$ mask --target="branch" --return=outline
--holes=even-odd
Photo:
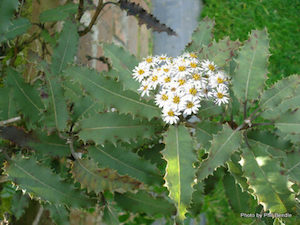
[[[98,57],[94,57],[87,55],[86,56],[86,57],[88,61],[92,60],[96,60],[100,61],[108,66],[108,70],[111,70],[112,69],[112,65],[110,63],[108,58],[103,56]]]
[[[71,154],[74,158],[76,160],[78,160],[78,157],[74,149],[74,144],[73,139],[71,136],[69,139],[68,137],[67,143],[68,143],[70,148]]]
[[[80,21],[84,13],[84,0],[80,0],[78,8],[78,11],[76,19],[78,21]]]
[[[0,121],[0,126],[2,126],[6,125],[10,123],[16,122],[22,119],[21,118],[20,116],[16,117],[6,120],[2,121]]]
[[[78,32],[80,36],[84,36],[85,35],[89,32],[90,32],[98,17],[101,11],[105,5],[104,3],[103,5],[103,0],[99,0],[98,5],[91,21],[90,22],[89,26],[87,27],[82,31],[80,31]]]

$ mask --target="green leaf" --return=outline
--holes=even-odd
[[[52,75],[56,76],[60,75],[65,68],[66,68],[67,64],[73,62],[75,56],[77,52],[77,49],[79,40],[79,36],[77,32],[77,26],[71,22],[67,20],[64,24],[64,26],[59,38],[58,42],[58,46],[54,48],[53,52],[51,70]]]
[[[0,120],[6,120],[17,116],[18,115],[17,112],[16,104],[14,98],[14,89],[10,87],[3,87],[5,88],[0,88]]]
[[[197,115],[201,118],[203,119],[206,118],[213,116],[222,114],[224,110],[223,111],[223,107],[217,105],[210,101],[201,101],[201,107],[200,107]]]
[[[137,66],[139,62],[136,58],[136,57],[131,54],[123,48],[115,45],[114,44],[110,44],[104,43],[103,46],[104,55],[110,59],[112,63],[113,71],[120,82],[123,86],[125,91],[126,90],[130,90],[136,92],[139,87],[140,86],[138,82],[133,79],[132,74],[132,70]]]
[[[170,203],[170,202],[163,198],[159,197],[154,197],[149,194],[145,191],[140,190],[137,194],[131,193],[124,193],[126,194],[115,193],[115,200],[119,206],[126,210],[133,212],[136,212],[145,213],[149,215],[155,216],[159,214],[161,215],[168,216],[174,215],[176,213],[176,209],[173,204]]]
[[[253,213],[253,202],[254,200],[251,195],[250,196],[247,192],[243,192],[238,184],[236,184],[234,178],[228,174],[226,174],[223,178],[224,190],[225,188],[225,193],[229,201],[229,203],[231,207],[235,212],[239,213],[243,212],[244,213]]]
[[[298,150],[294,150],[296,151],[288,152],[287,155],[286,159],[284,163],[286,170],[287,168],[287,173],[290,179],[294,182],[298,183],[299,186],[300,184],[300,151]]]
[[[97,71],[82,67],[71,67],[66,70],[65,74],[71,77],[71,79],[76,81],[80,83],[83,88],[87,91],[89,95],[96,99],[107,109],[114,107],[121,113],[126,114],[130,113],[135,116],[139,116],[144,117],[150,119],[154,117],[159,117],[161,112],[160,112],[159,108],[155,106],[153,102],[147,102],[144,100],[140,100],[140,96],[138,94],[131,91],[123,91],[123,86],[119,83],[104,77]]]
[[[280,116],[275,122],[274,125],[280,130],[285,133],[298,134],[300,134],[300,110],[296,109],[298,110],[290,111],[288,111]]]
[[[212,175],[215,169],[222,165],[228,160],[230,159],[231,154],[238,150],[240,146],[242,136],[240,131],[234,130],[233,130],[227,125],[223,125],[223,129],[218,134],[214,135],[211,143],[211,147],[209,150],[208,157],[201,163],[197,173],[198,180],[200,181],[206,178],[210,175]]]
[[[196,155],[193,148],[193,141],[190,135],[188,130],[182,125],[177,126],[170,126],[168,130],[164,139],[165,149],[162,153],[164,158],[167,162],[166,174],[165,177],[166,185],[170,193],[169,195],[176,203],[179,218],[182,220],[185,218],[185,214],[190,203],[192,198],[193,189],[192,187],[194,183],[196,169],[193,167],[193,163],[197,161]]]
[[[7,163],[4,169],[6,174],[8,175],[8,179],[10,180],[22,189],[26,190],[28,193],[32,194],[36,197],[54,204],[65,204],[74,208],[78,208],[80,207],[85,208],[90,206],[94,204],[93,200],[88,199],[87,196],[81,193],[77,190],[70,184],[62,181],[61,177],[53,173],[50,168],[44,166],[37,163],[33,158],[27,159],[24,158],[20,154],[14,157]]]
[[[106,205],[103,212],[103,219],[102,217],[103,223],[104,221],[106,225],[119,225],[120,223],[118,217],[118,215],[115,209],[110,204],[106,204]]]
[[[12,201],[12,205],[11,209],[12,213],[16,218],[18,221],[25,212],[25,210],[29,205],[29,197],[27,195],[23,195],[21,191],[17,191],[15,195],[13,197]]]
[[[10,40],[16,37],[25,33],[31,26],[31,25],[30,21],[26,18],[19,18],[12,21],[8,28],[3,35],[1,33],[0,39],[0,43],[4,41]]]
[[[77,4],[69,3],[67,4],[62,6],[56,7],[58,8],[50,9],[45,11],[40,14],[40,22],[44,23],[47,22],[53,22],[67,19],[69,16],[76,13],[78,9],[78,5]]]
[[[40,130],[35,130],[33,138],[26,143],[26,147],[27,146],[31,148],[38,154],[46,155],[50,155],[55,157],[57,156],[62,157],[70,155],[70,151],[69,146],[66,142],[66,140],[61,139],[58,135],[54,133],[55,134],[48,135]]]
[[[88,152],[89,156],[97,163],[99,167],[103,168],[107,167],[117,171],[121,175],[127,175],[136,179],[144,183],[151,185],[155,184],[159,184],[163,181],[160,176],[156,167],[148,161],[141,158],[136,154],[120,146],[115,147],[111,144],[106,144],[104,147],[100,146],[89,147]]]
[[[6,69],[7,74],[6,81],[7,86],[12,88],[13,92],[13,97],[17,106],[18,110],[21,110],[22,114],[24,114],[25,118],[31,121],[32,122],[36,122],[40,120],[40,116],[44,109],[40,96],[38,92],[35,88],[35,87],[25,83],[23,77],[15,70],[11,68]]]
[[[0,27],[0,36],[4,35],[8,28],[9,27],[11,26],[11,19],[14,15],[14,13],[17,8],[19,4],[19,1],[17,0],[1,0],[0,3],[0,22],[1,20]]]
[[[80,139],[84,141],[93,140],[97,144],[102,144],[107,141],[111,142],[115,144],[118,140],[122,140],[124,142],[132,142],[132,140],[136,140],[138,138],[149,139],[154,136],[157,131],[161,128],[160,124],[154,121],[149,122],[144,120],[134,119],[129,115],[121,115],[115,112],[110,113],[104,113],[98,114],[86,119],[83,119],[79,124],[80,130],[79,135]]]
[[[85,159],[79,160],[78,158],[72,165],[72,173],[75,180],[80,183],[82,188],[86,188],[89,192],[93,191],[97,194],[104,191],[108,190],[112,192],[117,191],[122,193],[126,191],[130,191],[138,189],[141,183],[127,176],[120,176],[116,171],[109,169],[103,169],[98,167],[96,162],[92,159]]]
[[[212,34],[212,30],[215,24],[214,20],[212,20],[207,17],[201,20],[197,28],[192,35],[192,42],[186,47],[185,51],[194,52],[198,52],[204,47],[202,46],[207,46],[212,40],[213,36]]]
[[[204,183],[198,183],[193,186],[194,191],[192,195],[192,200],[189,208],[188,209],[189,212],[195,217],[197,217],[200,213],[201,215],[202,208],[204,201],[204,196],[205,198],[204,191]]]
[[[65,101],[64,95],[64,91],[57,77],[51,75],[47,73],[46,74],[47,83],[48,87],[49,97],[48,101],[49,101],[47,110],[47,114],[45,115],[46,125],[50,127],[55,127],[59,131],[65,130],[67,126],[67,122],[69,118],[66,100]]]
[[[251,150],[246,146],[243,147],[242,159],[240,162],[251,189],[253,188],[254,194],[257,198],[259,203],[263,205],[265,211],[270,210],[270,212],[283,213],[289,212],[290,214],[295,208],[295,197],[290,191],[288,187],[288,180],[283,169],[279,166],[279,162],[277,160],[273,160],[265,150],[265,146],[259,143],[248,140]]]
[[[224,67],[227,62],[231,60],[231,59],[235,54],[235,52],[240,46],[241,45],[239,41],[231,41],[228,36],[223,39],[216,42],[214,39],[210,45],[204,47],[203,51],[201,54],[202,57],[210,60],[220,67]]]
[[[48,204],[43,207],[48,210],[49,210],[51,219],[56,223],[54,224],[63,225],[68,225],[70,224],[69,219],[69,213],[65,206],[61,206],[52,204]]]
[[[199,143],[203,149],[207,150],[209,149],[211,145],[211,141],[213,137],[213,134],[215,134],[222,129],[222,127],[219,123],[208,121],[202,121],[198,123],[197,124],[196,131],[195,135],[197,143]]]
[[[258,98],[260,94],[264,87],[264,83],[268,72],[267,69],[268,64],[269,48],[269,43],[267,34],[266,30],[259,31],[257,30],[253,30],[248,40],[239,52],[238,56],[236,60],[237,66],[235,73],[233,74],[232,87],[235,94],[238,99],[242,102],[249,100],[253,100]]]

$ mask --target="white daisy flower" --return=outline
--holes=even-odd
[[[147,80],[147,81],[149,85],[152,89],[156,89],[156,88],[159,83],[159,77],[158,73],[155,73],[154,71],[153,75],[150,76]]]
[[[189,69],[189,64],[188,60],[186,60],[183,58],[180,57],[175,60],[174,61],[174,67],[172,68],[174,73],[175,73],[177,77],[184,77],[189,74],[188,67]]]
[[[179,117],[180,113],[179,111],[175,109],[170,107],[171,108],[167,108],[163,110],[163,116],[162,114],[163,120],[167,123],[171,124],[175,124],[179,121]]]
[[[133,78],[139,82],[141,82],[150,75],[150,69],[148,65],[144,63],[140,63],[139,65],[134,68],[132,76],[133,76]]]
[[[140,93],[141,91],[141,96],[143,97],[145,95],[149,96],[149,91],[152,90],[152,89],[148,82],[147,81],[143,81],[142,84],[138,90]]]
[[[170,98],[167,91],[166,90],[162,90],[160,93],[155,96],[155,102],[157,106],[158,104],[158,107],[162,108],[166,106],[170,100]]]
[[[184,103],[181,107],[180,110],[183,111],[183,115],[185,116],[190,115],[194,113],[195,115],[198,111],[200,106],[200,100],[196,97],[190,96],[188,96],[184,98]]]
[[[157,58],[152,56],[147,56],[149,57],[144,58],[144,62],[149,66],[150,66],[154,67],[157,63]]]
[[[201,67],[204,71],[205,72],[209,74],[212,74],[216,72],[218,68],[217,67],[214,62],[213,62],[209,60],[205,60],[201,63]]]
[[[227,104],[229,101],[228,94],[228,90],[224,86],[220,86],[216,88],[217,89],[213,91],[213,95],[215,99],[214,100],[215,103],[220,106],[222,104]]]
[[[222,71],[218,71],[215,75],[210,77],[210,83],[213,88],[214,88],[220,85],[223,86],[227,87],[228,76]]]

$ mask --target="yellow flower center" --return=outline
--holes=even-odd
[[[148,63],[152,63],[153,59],[151,58],[147,58],[146,61]]]
[[[217,78],[217,82],[220,84],[224,82],[225,81],[221,78]]]
[[[195,96],[197,94],[197,90],[195,88],[191,88],[189,91],[189,93]]]
[[[171,109],[168,113],[168,115],[173,117],[174,115],[174,113]]]
[[[176,90],[176,88],[174,87],[170,89],[172,90],[170,91],[175,92]]]
[[[187,104],[187,108],[191,108],[195,105],[191,102],[188,102]]]
[[[190,65],[192,68],[196,68],[197,66],[197,64],[193,62],[191,62]]]
[[[192,75],[194,80],[200,80],[200,75],[196,73],[197,74],[194,74]]]
[[[169,83],[171,80],[171,78],[169,77],[167,77],[164,79],[165,83]]]
[[[153,80],[154,82],[158,80],[158,77],[157,76],[153,76],[152,78],[152,82]]]
[[[181,80],[178,80],[180,86],[184,85],[186,81],[183,79],[179,79]]]
[[[141,75],[145,73],[145,71],[141,69],[138,71],[139,76],[140,75]]]
[[[217,95],[218,98],[221,99],[222,99],[224,95],[222,93],[218,92]]]
[[[211,64],[208,65],[209,70],[214,71],[215,71],[215,66]]]
[[[148,86],[149,85],[145,85],[143,89],[146,90],[147,90]]]
[[[194,53],[190,53],[190,57],[193,58],[197,58],[197,55]]]
[[[164,71],[164,72],[168,73],[166,72],[169,72],[169,69],[167,68],[163,69]]]
[[[166,57],[160,57],[160,60],[166,60]]]
[[[180,66],[179,65],[178,70],[182,72],[186,70],[186,67],[184,66]]]
[[[167,101],[168,100],[168,96],[165,94],[163,94],[161,98],[163,101]]]
[[[176,96],[173,98],[173,103],[178,104],[180,101],[180,97]]]

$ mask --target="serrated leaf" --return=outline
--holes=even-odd
[[[10,25],[11,27],[11,18],[13,17],[14,13],[17,8],[19,4],[19,1],[17,0],[1,0],[0,3],[0,22],[1,20],[0,27],[0,36],[4,35],[7,30]]]
[[[223,129],[220,132],[213,136],[211,147],[209,150],[208,157],[201,163],[197,173],[197,177],[199,181],[200,181],[213,174],[214,170],[225,163],[226,161],[230,159],[231,154],[236,151],[237,151],[240,146],[242,136],[240,131],[234,130],[233,130],[227,125],[223,125]]]
[[[290,213],[295,210],[295,197],[290,191],[288,187],[288,180],[286,175],[283,169],[279,165],[279,161],[273,160],[265,150],[265,148],[262,144],[253,142],[249,139],[248,141],[251,148],[250,150],[246,145],[243,147],[242,160],[240,162],[251,189],[253,189],[254,193],[258,200],[258,202],[262,204],[264,208],[264,211],[270,210],[270,212],[283,213],[289,212]]]
[[[25,83],[23,77],[15,70],[11,68],[9,68],[5,71],[7,72],[6,83],[8,87],[12,88],[14,93],[13,96],[14,99],[18,109],[21,110],[22,114],[24,114],[25,118],[31,121],[32,122],[36,122],[40,119],[40,115],[43,111],[44,107],[43,105],[39,94],[35,87]]]
[[[210,142],[213,138],[213,134],[215,134],[222,129],[222,127],[219,123],[208,121],[202,121],[198,123],[197,124],[195,131],[196,131],[195,136],[197,143],[198,143],[202,146],[201,147],[207,150],[210,148],[211,144]]]
[[[210,101],[201,101],[201,107],[200,107],[197,115],[201,118],[203,119],[206,118],[216,115],[222,114],[223,110],[224,111],[223,107],[217,105]]]
[[[253,30],[250,35],[249,39],[244,45],[239,52],[236,60],[237,66],[235,73],[233,75],[232,84],[233,84],[232,88],[237,98],[242,102],[249,100],[253,100],[258,98],[260,94],[264,87],[264,83],[268,72],[267,69],[268,64],[269,48],[269,43],[267,34],[266,30],[259,31],[257,30]]]
[[[13,214],[16,218],[18,221],[25,212],[25,210],[29,205],[29,197],[27,195],[23,195],[21,191],[17,191],[13,197],[12,201],[12,205],[11,209]]]
[[[48,210],[49,210],[51,219],[52,219],[55,224],[60,225],[68,225],[70,224],[69,219],[69,213],[65,206],[61,206],[52,204],[53,205],[48,204],[43,207]]]
[[[213,37],[212,30],[215,24],[214,20],[212,20],[207,17],[200,21],[197,28],[192,35],[192,42],[187,46],[185,50],[191,52],[198,52],[204,47],[202,46],[207,46],[212,40]]]
[[[53,22],[67,19],[71,14],[75,14],[77,12],[78,8],[78,4],[68,3],[68,4],[44,11],[40,14],[40,22],[44,23],[47,22]]]
[[[77,32],[77,28],[76,25],[69,21],[64,22],[64,26],[59,38],[58,42],[58,46],[54,48],[52,57],[51,72],[52,75],[56,76],[60,75],[65,68],[66,68],[67,64],[73,62],[75,56],[77,52],[77,49],[79,40],[79,36]]]
[[[286,158],[286,159],[284,162],[285,168],[287,169],[287,173],[291,180],[298,183],[299,186],[300,184],[300,151],[298,150],[294,150],[296,151],[288,152]]]
[[[1,95],[0,102],[0,120],[6,120],[17,116],[18,115],[15,101],[14,100],[14,90],[13,88],[5,87],[4,88],[0,88],[0,97]]]
[[[7,175],[9,180],[36,197],[54,204],[63,204],[77,208],[81,207],[84,208],[88,207],[94,204],[93,200],[89,199],[88,197],[77,190],[70,184],[62,181],[61,177],[58,175],[53,173],[50,168],[44,166],[37,163],[33,158],[26,159],[21,156],[21,155],[14,156],[11,161],[6,163],[4,170]]]
[[[169,196],[173,199],[176,204],[178,211],[178,215],[181,220],[185,219],[185,214],[190,203],[192,197],[193,189],[192,187],[194,183],[196,169],[193,167],[193,163],[197,161],[197,158],[193,148],[193,141],[190,135],[188,130],[182,125],[178,126],[170,126],[168,130],[164,139],[165,149],[162,153],[164,158],[167,162],[166,174],[164,178],[166,182],[166,185],[170,193]]]
[[[49,96],[48,103],[47,112],[45,115],[45,121],[47,126],[50,127],[55,127],[58,131],[62,131],[66,129],[69,117],[66,100],[65,101],[64,95],[64,91],[58,79],[58,77],[53,76],[47,73],[46,72],[46,77],[47,81]]]
[[[204,183],[198,183],[193,186],[194,191],[192,195],[192,200],[189,208],[188,209],[189,212],[195,217],[196,217],[201,213],[203,202],[204,204],[204,196],[205,198],[204,189]]]
[[[141,158],[136,154],[120,146],[115,147],[111,144],[107,144],[103,147],[99,146],[89,147],[88,152],[89,156],[99,165],[99,167],[103,168],[107,167],[117,171],[121,175],[127,175],[149,185],[160,184],[162,180],[155,166],[148,161]]]
[[[114,44],[110,44],[104,43],[103,46],[104,55],[110,59],[112,63],[112,67],[114,68],[114,71],[113,71],[118,79],[123,86],[125,91],[126,90],[130,90],[136,92],[140,85],[138,82],[133,79],[132,74],[133,69],[138,65],[139,61],[131,54],[123,48],[115,45]]]
[[[0,39],[0,43],[4,41],[10,40],[16,37],[25,33],[31,26],[31,25],[30,21],[26,18],[18,18],[14,20],[13,20],[5,32],[6,33],[1,34]]]
[[[79,123],[80,130],[79,135],[80,139],[86,141],[91,140],[98,144],[103,144],[107,141],[115,144],[119,140],[130,142],[138,138],[151,138],[161,128],[160,124],[154,121],[150,122],[144,120],[134,119],[129,115],[121,115],[115,112],[105,113],[98,114],[86,119],[81,120]]]
[[[156,107],[152,101],[147,102],[144,100],[140,100],[140,96],[138,94],[131,91],[123,91],[123,86],[119,83],[104,77],[100,74],[97,71],[82,67],[69,67],[65,72],[65,74],[75,81],[80,83],[81,85],[87,92],[107,109],[113,107],[117,109],[120,113],[127,114],[129,113],[135,116],[139,116],[144,117],[150,119],[154,117],[160,117],[160,111],[158,107]]]
[[[240,46],[241,45],[239,41],[231,41],[228,36],[223,39],[217,42],[213,39],[212,43],[207,46],[203,47],[203,52],[201,52],[201,56],[212,61],[217,65],[220,67],[224,67],[226,63],[232,59],[232,57],[234,57],[236,53],[235,52]]]
[[[114,208],[110,204],[106,204],[106,205],[103,212],[103,218],[102,216],[103,223],[104,221],[106,225],[119,225],[120,223],[118,218],[118,214]]]
[[[229,203],[231,207],[235,212],[239,213],[243,212],[244,213],[253,213],[253,206],[252,201],[254,201],[254,200],[247,192],[243,192],[238,184],[236,184],[234,178],[228,174],[226,174],[223,178],[223,182],[226,196],[227,196]]]
[[[141,184],[140,182],[131,178],[127,176],[120,176],[117,172],[110,169],[104,169],[98,167],[96,162],[92,159],[85,159],[79,160],[78,158],[72,165],[72,173],[75,180],[80,183],[82,188],[86,188],[89,192],[93,191],[97,194],[104,191],[108,190],[112,192],[117,191],[121,193],[138,189]]]
[[[137,194],[131,193],[124,193],[126,194],[115,193],[115,200],[118,204],[122,208],[131,212],[136,212],[145,213],[152,216],[160,214],[160,215],[169,216],[174,215],[176,211],[176,209],[173,204],[172,204],[168,201],[165,199],[160,197],[156,197],[156,198],[152,196],[145,191],[140,190]]]
[[[285,133],[296,134],[300,134],[300,110],[296,109],[298,110],[290,111],[288,111],[280,116],[275,122],[274,125],[280,130]]]

